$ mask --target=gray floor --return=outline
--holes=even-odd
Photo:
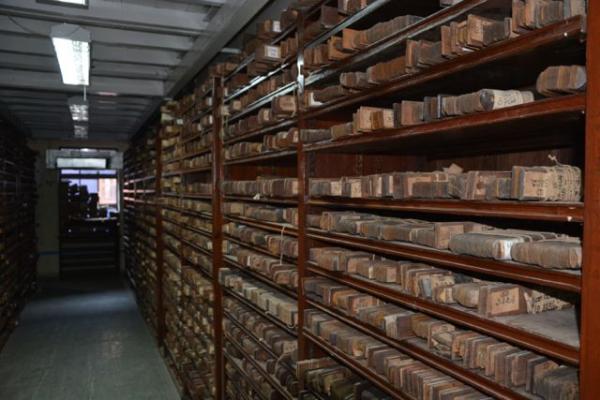
[[[179,396],[159,353],[156,344],[138,311],[132,293],[126,289],[118,277],[102,277],[71,279],[66,281],[42,284],[40,293],[25,309],[19,325],[0,354],[0,400],[102,400],[138,399],[177,400]]]

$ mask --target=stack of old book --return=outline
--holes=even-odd
[[[296,81],[292,74],[291,68],[286,68],[279,73],[263,81],[239,97],[239,106],[235,104],[232,104],[232,115],[253,103],[257,100],[275,91],[291,82]],[[244,85],[248,83],[245,79],[239,79],[240,83],[246,81]],[[234,75],[235,76],[248,76],[244,74]]]
[[[249,132],[278,122],[294,116],[297,110],[296,97],[292,95],[284,95],[273,98],[271,102],[271,108],[260,108],[257,114],[239,120],[235,123],[228,125],[225,132],[226,139],[242,135]]]
[[[240,272],[227,268],[221,268],[219,271],[219,281],[222,285],[274,317],[289,327],[296,327],[298,320],[298,307],[295,300],[281,293],[276,291],[270,287],[255,280],[247,277]]]
[[[309,42],[324,32],[332,28],[345,19],[345,15],[340,14],[338,7],[334,7],[325,5],[322,5],[319,10],[317,17],[314,21],[310,21],[304,30],[304,39]]]
[[[232,237],[236,238],[245,243],[260,247],[275,255],[296,258],[298,254],[298,240],[282,234],[270,234],[269,232],[259,229],[250,227],[232,222],[223,225],[223,232]]]
[[[585,91],[587,82],[586,66],[574,65],[569,66],[551,66],[544,70],[538,77],[536,85],[537,92],[546,97],[550,97],[568,94],[574,94]]]
[[[441,320],[435,319],[423,314],[414,314],[410,323],[411,327],[416,335],[425,341],[430,350],[444,357],[452,360],[466,369],[476,370],[490,379],[504,386],[525,391],[545,399],[570,399],[574,400],[579,398],[578,370],[572,367],[560,364],[546,357],[478,333],[473,331],[459,329],[453,325]]]
[[[577,202],[581,201],[582,185],[581,171],[578,167],[569,165],[541,166],[514,166],[511,171],[480,171],[476,170],[465,172],[458,166],[454,164],[440,171],[426,172],[394,172],[354,177],[330,178],[314,178],[309,180],[309,194],[314,197],[377,198],[391,198],[403,200],[414,199],[448,199],[452,198],[464,200],[499,200]]]
[[[240,158],[247,157],[260,154],[266,152],[266,149],[263,143],[257,142],[239,142],[224,148],[224,155],[226,160],[232,160]]]
[[[369,214],[341,211],[326,211],[321,214],[320,228],[326,231],[361,236],[375,240],[408,242],[441,250],[449,250],[454,253],[506,261],[512,260],[527,264],[531,264],[546,268],[567,269],[580,269],[582,262],[582,250],[579,238],[552,232],[529,231],[513,229],[500,229],[478,223],[458,221],[448,222],[434,222],[412,219],[392,218]]]
[[[316,310],[305,310],[304,322],[306,327],[313,334],[347,355],[351,359],[368,366],[393,388],[414,399],[421,400],[432,398],[439,399],[454,399],[462,398],[485,399],[486,397],[470,387],[392,348],[346,325],[327,314]],[[424,394],[437,392],[437,396],[432,397]]]
[[[563,366],[545,357],[472,331],[460,329],[451,324],[420,313],[416,313],[391,304],[387,304],[371,296],[324,278],[307,278],[303,284],[308,297],[351,317],[360,320],[393,339],[402,340],[420,338],[431,352],[455,361],[467,369],[480,369],[483,374],[496,382],[515,389],[522,389],[535,394],[541,395],[543,385],[550,379],[562,374],[570,380],[560,392],[565,393],[577,389],[577,370],[571,367]],[[495,308],[506,308],[510,294],[505,293],[490,299]]]
[[[186,262],[198,267],[210,274],[212,269],[212,257],[200,252],[193,247],[189,246],[183,246],[182,251],[182,256]]]
[[[298,195],[298,182],[296,178],[276,178],[258,177],[257,180],[237,181],[225,181],[223,184],[223,192],[227,195],[237,195],[254,197],[258,195],[259,197],[263,196],[268,197],[294,197]]]
[[[297,365],[298,375],[299,379],[304,383],[304,387],[320,396],[319,398],[346,399],[349,398],[359,400],[389,400],[390,397],[375,387],[368,381],[357,376],[349,369],[340,365],[331,358],[320,358],[318,359],[310,359],[298,361]],[[307,393],[305,398],[310,400],[317,399],[312,393]]]
[[[212,153],[207,153],[202,155],[194,157],[189,158],[185,158],[181,164],[181,168],[186,169],[191,169],[210,166],[212,162]]]
[[[272,350],[276,354],[281,357],[280,362],[285,362],[288,366],[293,367],[297,356],[297,339],[281,329],[271,322],[235,299],[228,297],[224,297],[224,310],[228,313],[228,317],[233,319],[241,325],[245,327]]]
[[[212,232],[212,221],[208,219],[199,218],[184,214],[180,214],[179,221],[185,228],[192,229],[200,230],[208,233]]]
[[[560,296],[549,290],[543,291],[529,288],[516,284],[487,281],[480,278],[458,273],[424,264],[405,260],[390,260],[370,253],[335,247],[316,247],[310,249],[310,260],[323,269],[356,275],[362,278],[385,284],[390,288],[399,292],[449,305],[457,305],[474,310],[486,317],[526,314],[534,314],[542,312],[569,308],[573,307],[573,301],[564,295]],[[325,290],[330,282],[322,280],[311,280],[311,287],[304,286],[307,291]],[[347,288],[337,285],[342,296]],[[329,295],[319,295],[325,300]],[[346,310],[350,312],[356,312],[356,310]]]
[[[225,358],[227,363],[225,367],[228,377],[228,383],[232,382],[234,385],[230,385],[230,390],[234,390],[237,394],[241,390],[248,396],[255,396],[250,398],[273,399],[280,399],[281,394],[273,387],[265,376],[265,371],[259,371],[252,363],[247,360],[247,355],[238,350],[238,349],[226,339],[224,346],[224,350]],[[238,370],[242,370],[244,373],[238,373]],[[234,362],[235,366],[229,364]]]
[[[297,225],[297,208],[285,208],[267,205],[239,202],[225,202],[223,209],[224,214],[232,216],[240,216],[257,220],[278,223],[288,223],[293,225]]]
[[[263,138],[263,145],[266,151],[278,151],[286,149],[294,148],[299,142],[299,132],[297,128],[291,128],[288,130],[279,132],[273,135],[265,135]]]
[[[238,264],[262,275],[266,277],[275,283],[291,289],[296,289],[298,286],[298,276],[296,266],[290,263],[282,262],[279,258],[271,257],[261,253],[233,244],[227,244],[227,253],[225,257],[229,257],[236,260]]]
[[[303,143],[311,143],[329,140],[332,139],[331,133],[331,129],[301,129],[299,132],[300,141]]]
[[[512,27],[515,32],[522,33],[543,27],[559,21],[579,15],[586,16],[586,0],[555,0],[551,1],[539,0],[514,0],[512,8]]]
[[[196,139],[190,141],[184,144],[183,152],[183,156],[190,155],[202,151],[210,149],[213,142],[213,136],[212,132],[210,132],[200,136]]]
[[[183,209],[200,213],[210,213],[212,209],[211,203],[205,201],[193,199],[186,199],[168,198],[179,202],[175,205],[171,205],[175,207],[179,207]]]
[[[275,377],[279,384],[286,389],[291,397],[297,397],[299,390],[298,381],[289,367],[283,364],[279,358],[275,358],[270,352],[263,349],[259,341],[255,337],[249,335],[243,330],[227,319],[223,319],[223,323],[226,334],[226,338],[234,343],[238,343],[242,350],[243,356],[255,360],[260,367],[263,373]],[[279,398],[277,397],[269,397],[272,398]]]
[[[185,229],[182,229],[181,233],[181,237],[185,240],[192,243],[196,246],[203,249],[208,251],[212,251],[212,239],[204,234],[197,233],[197,232]]]
[[[212,184],[208,183],[198,182],[189,182],[184,185],[183,186],[185,192],[189,194],[207,195],[211,195],[212,193]]]
[[[428,96],[422,101],[403,100],[399,103],[395,103],[392,108],[388,108],[361,106],[353,115],[353,121],[334,125],[330,128],[332,140],[349,136],[416,125],[445,118],[454,117],[495,110],[526,104],[534,101],[534,95],[531,91],[509,90],[483,89],[475,92],[457,96],[449,95]]]
[[[360,90],[396,79],[406,75],[413,74],[445,61],[489,46],[530,30],[542,27],[561,20],[586,13],[585,0],[548,1],[544,0],[513,1],[512,18],[496,19],[470,14],[462,21],[454,21],[440,28],[441,41],[407,40],[405,55],[373,65],[364,72],[348,72],[340,75],[340,85],[318,90],[317,100],[321,102],[329,101],[347,94],[349,90]],[[401,31],[405,28],[420,21],[420,17],[408,15],[399,17],[378,24],[369,29],[361,31],[349,29],[343,30],[342,38],[331,38],[328,44],[317,48],[305,55],[314,66],[322,66],[346,57],[354,52],[362,50],[387,37]]]

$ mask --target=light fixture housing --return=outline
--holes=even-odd
[[[80,96],[75,96],[68,99],[69,107],[71,113],[72,119],[75,123],[80,122],[87,122],[89,119],[89,106],[87,100]]]
[[[87,139],[88,137],[88,125],[85,123],[75,123],[74,126],[74,138],[79,139]]]
[[[51,38],[56,53],[60,68],[63,83],[69,85],[78,85],[89,86],[90,57],[90,47],[91,37],[90,32],[77,25],[69,24],[60,24],[52,27],[51,32]]]

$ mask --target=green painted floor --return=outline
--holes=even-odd
[[[137,308],[132,292],[126,288],[119,277],[106,275],[41,284],[40,293],[25,308],[19,325],[0,354],[0,399],[5,400],[151,400],[177,400],[179,396],[151,335]]]

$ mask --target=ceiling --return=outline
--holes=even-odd
[[[125,140],[139,130],[157,108],[164,98],[173,96],[234,37],[237,33],[269,0],[89,0],[88,8],[52,4],[36,0],[0,0],[0,111],[16,119],[34,138],[53,139],[72,138],[73,125],[67,102],[69,97],[82,94],[82,87],[63,85],[58,64],[49,35],[51,26],[65,22],[78,25],[92,33],[90,85],[87,89],[89,104],[89,140]]]

